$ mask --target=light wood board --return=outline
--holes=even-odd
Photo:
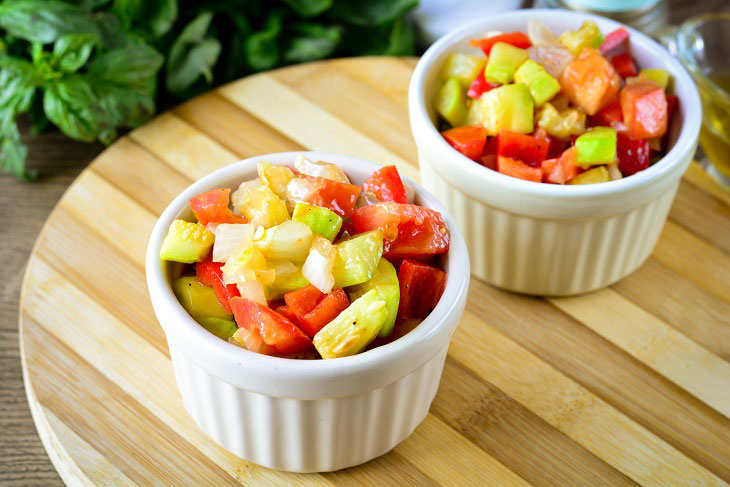
[[[24,282],[20,316],[21,346],[28,398],[40,434],[58,471],[70,485],[235,485],[432,485],[725,485],[730,479],[730,209],[725,195],[693,167],[685,177],[660,240],[651,258],[636,272],[611,288],[580,297],[545,300],[503,292],[473,278],[466,312],[451,344],[440,389],[427,418],[412,436],[389,453],[362,466],[327,474],[297,475],[269,470],[241,460],[219,447],[193,424],[179,400],[164,335],[151,310],[144,277],[144,251],[154,220],[175,195],[195,179],[238,159],[266,153],[304,149],[347,153],[387,164],[395,163],[402,173],[417,178],[416,149],[410,135],[407,113],[407,87],[415,59],[363,58],[327,61],[283,69],[243,79],[184,104],[128,134],[100,155],[69,189],[50,216],[30,258]]]

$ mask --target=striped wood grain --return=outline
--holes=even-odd
[[[688,172],[655,253],[642,268],[616,286],[590,295],[546,301],[507,293],[473,280],[467,312],[453,339],[440,388],[430,415],[411,437],[388,454],[362,466],[329,474],[298,475],[268,470],[232,456],[199,431],[180,405],[163,332],[152,314],[144,282],[144,248],[156,216],[176,194],[195,179],[237,159],[262,153],[303,149],[343,152],[398,166],[401,172],[417,179],[416,157],[407,122],[407,87],[413,59],[369,58],[313,63],[247,78],[177,107],[115,143],[73,184],[49,219],[30,260],[23,288],[21,320],[28,397],[44,442],[65,481],[74,485],[163,483],[194,482],[196,477],[221,484],[338,485],[342,484],[549,485],[725,485],[730,479],[730,392],[730,259],[726,229],[730,228],[727,200],[694,166]]]

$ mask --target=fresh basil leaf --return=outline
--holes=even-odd
[[[213,12],[203,12],[185,27],[171,48],[166,68],[166,84],[167,90],[176,95],[181,96],[202,76],[209,85],[212,81],[213,77],[212,69],[218,59],[221,49],[220,41],[212,37],[205,37],[207,33],[213,18]]]
[[[400,19],[391,25],[367,28],[349,25],[343,37],[341,45],[346,47],[346,54],[351,55],[410,55],[414,50],[415,37],[413,27],[404,19]]]
[[[28,111],[30,107],[36,88],[43,83],[43,78],[35,66],[31,63],[25,60],[8,56],[0,58],[0,110],[4,112],[8,112],[14,115]],[[2,131],[2,127],[0,127],[0,134]]]
[[[96,139],[101,129],[101,125],[105,125],[105,114],[97,112],[99,102],[86,78],[80,75],[73,75],[62,79],[56,80],[45,87],[43,102],[46,116],[62,130],[65,134],[74,139],[91,142]]]
[[[231,35],[229,42],[224,44],[224,51],[221,59],[225,61],[225,66],[222,71],[223,79],[218,80],[222,82],[229,81],[238,77],[246,67],[245,58],[244,43],[251,30],[250,25],[245,15],[239,12],[228,12],[225,19],[231,26],[225,25]]]
[[[244,44],[244,49],[249,67],[254,71],[261,71],[273,68],[278,64],[280,57],[278,42],[278,37],[282,29],[282,14],[278,12],[270,14],[265,23],[264,29],[250,35],[246,40]]]
[[[27,147],[22,143],[15,119],[17,114],[9,110],[0,110],[0,166],[4,170],[12,174],[19,179],[30,181],[37,177],[37,172],[29,172],[25,170],[25,160],[27,156]]]
[[[133,25],[137,26],[150,33],[157,39],[169,31],[178,15],[178,0],[114,0],[112,10],[121,20],[126,29],[130,29]]]
[[[111,0],[63,0],[69,3],[73,3],[88,11],[94,10],[107,4]]]
[[[394,22],[389,39],[389,44],[382,54],[388,56],[412,56],[415,52],[415,30],[410,22],[404,18],[400,18]]]
[[[124,85],[134,89],[143,94],[154,95],[157,74],[164,60],[161,54],[145,43],[138,41],[132,41],[124,47],[111,50],[101,55],[96,56],[89,64],[87,73],[93,78],[111,81],[117,84]]]
[[[322,59],[331,55],[335,50],[341,39],[341,29],[338,25],[329,27],[318,24],[306,23],[292,25],[293,34],[290,34],[283,50],[283,61],[286,63],[293,63],[304,62]]]
[[[322,13],[331,7],[334,2],[331,0],[283,0],[291,9],[301,16],[306,17],[311,17]]]
[[[10,35],[32,41],[44,43],[52,43],[63,35],[72,33],[83,34],[92,34],[97,32],[96,22],[90,14],[80,7],[56,0],[5,0],[0,6],[0,27],[4,28]]]
[[[116,133],[113,129],[117,127],[123,127],[134,128],[148,121],[155,112],[155,101],[153,95],[141,92],[124,86],[107,81],[103,81],[94,83],[94,88],[99,100],[100,109],[104,111],[109,119],[109,127],[105,130],[100,131],[99,140],[107,145],[116,137]]]
[[[55,42],[53,50],[53,55],[57,58],[60,69],[66,72],[71,73],[75,72],[85,65],[98,41],[96,35],[86,34],[69,34],[61,37]]]
[[[333,2],[332,8],[327,11],[328,17],[341,21],[359,26],[382,26],[390,23],[402,17],[418,4],[418,0],[349,0]]]

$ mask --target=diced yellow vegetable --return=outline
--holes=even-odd
[[[160,259],[185,263],[199,262],[206,257],[214,243],[214,234],[201,224],[189,222],[182,220],[174,220],[169,229],[160,249]]]
[[[529,57],[528,51],[503,42],[498,42],[491,48],[490,55],[485,70],[485,79],[490,82],[504,84],[511,82],[516,71]]]
[[[248,281],[258,280],[265,284],[269,284],[273,282],[275,278],[275,274],[274,270],[269,268],[266,258],[259,248],[251,243],[239,247],[232,253],[222,268],[223,277],[225,284],[231,284]]]
[[[456,78],[450,78],[441,88],[438,93],[435,102],[436,111],[454,127],[461,125],[466,115],[466,98],[464,89]]]
[[[660,69],[655,69],[647,68],[640,71],[638,78],[640,80],[647,80],[652,81],[662,88],[666,90],[668,87],[671,77],[670,73],[668,71]]]
[[[218,301],[214,291],[212,287],[205,286],[199,283],[195,276],[186,276],[175,279],[172,283],[173,292],[182,306],[196,321],[201,322],[205,318],[216,318],[228,320],[233,316],[225,311]]]
[[[525,134],[532,133],[534,129],[533,124],[534,101],[527,87],[522,84],[510,84],[501,86],[486,92],[481,96],[479,106],[481,125],[487,129],[489,135],[496,135],[502,130],[508,130]]]
[[[559,112],[551,103],[547,103],[537,112],[537,124],[551,135],[561,139],[566,139],[574,135],[582,135],[586,130],[585,124],[586,122],[586,114],[578,108],[570,108]]]
[[[452,78],[456,78],[464,89],[468,88],[481,70],[483,70],[487,62],[486,58],[473,56],[462,53],[455,53],[448,56],[441,69],[439,75],[440,79],[444,81]]]
[[[248,188],[238,199],[238,196],[234,202],[238,211],[249,220],[251,224],[258,225],[268,228],[289,220],[289,213],[285,201],[275,194],[269,186],[257,186],[259,187]]]
[[[262,161],[257,164],[257,169],[261,183],[267,186],[280,198],[285,198],[286,194],[286,187],[288,183],[295,175],[293,170],[287,166],[279,165],[273,165],[266,161]]]
[[[578,56],[584,48],[589,47],[599,49],[603,42],[604,38],[597,25],[594,21],[588,20],[582,24],[580,29],[576,31],[567,31],[560,35],[559,40],[574,56]]]
[[[579,174],[567,183],[572,185],[583,184],[593,184],[597,183],[608,182],[611,180],[609,172],[606,166],[599,166]]]

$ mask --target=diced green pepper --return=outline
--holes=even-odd
[[[638,78],[640,79],[645,79],[653,82],[663,89],[667,90],[671,76],[669,72],[661,69],[657,69],[647,68],[640,71]]]
[[[521,83],[527,86],[535,102],[535,106],[540,106],[555,96],[561,89],[559,82],[544,69],[541,65],[534,61],[527,59],[518,69],[515,73],[514,77],[515,83]]]
[[[238,328],[234,321],[212,317],[206,317],[201,319],[200,324],[204,326],[207,330],[222,339],[227,340],[233,335]]]
[[[435,102],[436,111],[443,117],[454,127],[461,125],[466,115],[467,110],[464,89],[456,78],[450,78],[441,88],[438,93]]]
[[[199,283],[195,276],[186,276],[175,279],[172,283],[172,288],[175,295],[182,306],[196,321],[201,322],[205,318],[216,318],[226,320],[230,320],[233,316],[226,312],[220,304],[212,287],[205,286]]]
[[[586,20],[582,25],[578,31],[567,31],[560,35],[559,40],[574,56],[578,56],[584,48],[589,47],[599,49],[604,41],[604,37],[597,25],[594,21]]]
[[[608,182],[611,180],[609,171],[606,166],[601,165],[580,174],[567,183],[573,185],[584,184],[593,184],[597,183]]]
[[[496,135],[502,130],[508,130],[525,134],[533,133],[533,123],[534,101],[527,87],[522,84],[510,84],[496,88],[484,93],[480,98],[479,109],[481,113],[480,118],[489,135]]]
[[[301,222],[309,226],[313,233],[324,237],[332,242],[340,231],[343,221],[341,217],[329,209],[313,205],[303,202],[298,202],[295,207],[292,218],[295,221]]]
[[[594,127],[576,139],[575,144],[577,152],[577,165],[584,167],[602,164],[606,164],[614,162],[616,156],[617,140],[617,134],[614,128],[600,126],[602,127]]]
[[[377,335],[388,317],[387,303],[376,289],[372,289],[357,299],[315,335],[313,341],[315,347],[322,357],[326,359],[348,356],[356,354],[363,350]]]
[[[400,288],[397,273],[394,267],[387,259],[381,258],[374,276],[369,280],[353,287],[350,293],[350,298],[352,302],[372,289],[377,289],[382,298],[386,303],[388,311],[388,317],[382,327],[378,335],[381,337],[387,337],[392,331],[396,320],[400,299]]]
[[[354,237],[336,244],[335,248],[337,251],[332,272],[335,280],[334,288],[340,288],[360,284],[370,279],[374,274],[383,252],[383,235],[380,229],[359,234]]]
[[[522,49],[503,42],[498,42],[491,48],[490,55],[485,70],[485,79],[490,82],[504,84],[510,83],[516,71],[529,57],[529,53],[526,49]]]
[[[482,57],[473,56],[461,53],[455,53],[448,56],[440,71],[439,76],[441,80],[445,81],[452,78],[456,78],[464,89],[468,88],[479,73],[485,67],[487,60]]]
[[[215,238],[213,233],[209,231],[206,227],[198,223],[194,223],[181,220],[174,220],[171,225],[160,249],[160,259],[185,263],[192,263],[201,261],[206,257],[214,243]]]

